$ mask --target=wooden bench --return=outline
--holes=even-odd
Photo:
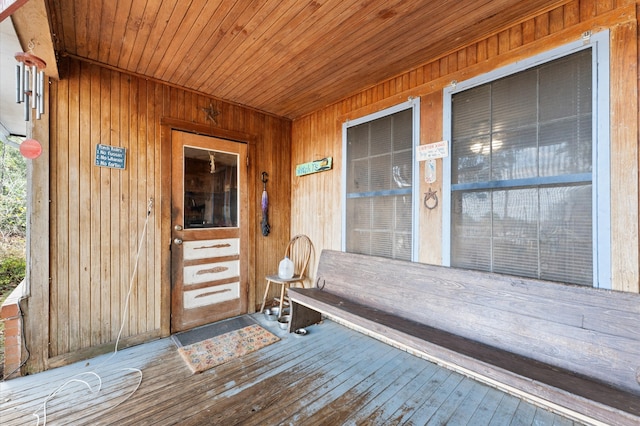
[[[288,291],[292,306],[290,331],[319,322],[323,315],[445,366],[583,422],[597,424],[640,425],[640,295],[602,290],[507,276],[324,250],[321,255],[314,288],[293,288]]]

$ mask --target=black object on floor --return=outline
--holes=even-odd
[[[182,347],[220,335],[225,333],[243,328],[250,325],[257,324],[257,322],[247,315],[245,315],[221,321],[203,326],[190,330],[174,334],[172,338],[177,347]]]

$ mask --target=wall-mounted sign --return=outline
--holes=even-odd
[[[332,168],[332,157],[329,157],[319,160],[307,163],[300,164],[296,166],[296,176],[301,176],[329,170]]]
[[[444,140],[446,141],[442,141],[424,145],[421,145],[416,148],[416,157],[417,161],[423,161],[431,159],[443,158],[448,156],[448,141]]]
[[[126,165],[126,148],[99,144],[96,147],[95,166],[114,168],[117,169],[125,169]]]

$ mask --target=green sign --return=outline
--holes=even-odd
[[[296,176],[301,176],[329,170],[332,168],[332,157],[329,157],[307,163],[304,163],[296,166]]]

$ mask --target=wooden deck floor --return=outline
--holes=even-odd
[[[31,414],[37,412],[43,425],[43,405],[48,396],[63,384],[77,377],[98,386],[97,378],[91,375],[74,377],[77,373],[96,370],[102,378],[102,390],[92,394],[84,383],[70,382],[46,404],[47,424],[189,425],[395,425],[399,424],[498,425],[573,425],[577,423],[424,360],[330,321],[319,325],[311,327],[309,335],[302,337],[288,335],[273,325],[265,326],[283,339],[279,342],[201,374],[192,375],[180,357],[170,338],[119,351],[115,356],[107,355],[84,362],[1,383],[0,423],[4,425],[37,425],[37,418]],[[140,376],[129,368],[142,370],[142,381],[136,390]]]

